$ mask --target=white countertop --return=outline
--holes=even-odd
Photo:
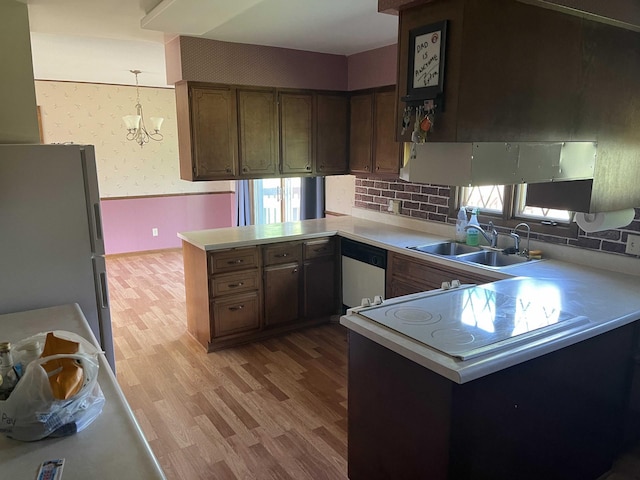
[[[143,434],[104,356],[100,355],[100,366],[98,381],[106,400],[103,410],[96,420],[82,431],[66,437],[46,439],[34,442],[22,442],[0,435],[0,478],[26,480],[35,479],[40,464],[46,460],[65,458],[62,480],[111,479],[116,480],[139,479],[165,479],[164,475]],[[10,314],[0,315],[2,341],[14,342],[35,334],[53,329],[75,332],[97,345],[96,341],[78,305],[61,306]]]
[[[456,360],[371,321],[353,315],[341,317],[341,324],[459,383],[465,382],[559,349],[640,319],[640,276],[593,268],[583,265],[548,259],[541,261],[516,265],[498,270],[460,262],[411,250],[405,247],[439,242],[451,238],[435,234],[348,216],[272,225],[237,227],[181,233],[180,238],[204,250],[224,249],[339,234],[344,237],[439,264],[453,266],[469,271],[479,272],[496,280],[506,279],[521,276],[547,281],[559,294],[563,310],[589,318],[587,323],[507,350],[466,361]],[[499,290],[508,293],[512,282],[498,282]]]

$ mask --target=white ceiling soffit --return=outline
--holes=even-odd
[[[208,0],[163,0],[145,16],[141,19],[140,26],[144,29],[155,30],[170,33],[178,33],[182,35],[201,36],[223,23],[248,9],[263,0],[212,1]]]
[[[226,0],[213,2],[209,0],[164,0],[142,19],[141,26],[148,29],[157,29],[166,33],[197,36],[215,40],[270,46],[334,54],[348,55],[396,43],[397,39],[398,16],[378,13],[377,8],[378,0]]]
[[[70,35],[82,37],[94,37],[146,41],[164,43],[164,33],[140,29],[139,19],[143,17],[145,13],[140,1],[126,0],[27,0],[30,26],[30,31],[47,34]]]

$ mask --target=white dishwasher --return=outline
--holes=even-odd
[[[375,296],[385,297],[385,281],[387,257],[386,250],[344,238],[341,239],[342,279],[342,298],[343,306],[347,308],[360,306],[363,298],[369,298],[373,300]]]

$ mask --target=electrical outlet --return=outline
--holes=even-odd
[[[387,209],[390,212],[398,214],[400,210],[400,201],[391,199],[390,198]]]
[[[625,250],[627,254],[636,255],[640,255],[640,236],[634,235],[629,234],[627,237],[626,250]]]
[[[152,228],[152,235],[153,237],[157,237],[158,235],[158,228]]]

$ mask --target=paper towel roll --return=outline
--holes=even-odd
[[[623,210],[597,213],[593,214],[587,213],[576,213],[574,220],[581,229],[588,233],[601,231],[623,227],[629,225],[635,217],[635,209],[633,208]]]

